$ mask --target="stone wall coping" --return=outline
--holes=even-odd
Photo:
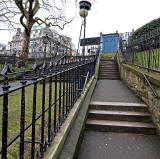
[[[62,125],[62,126],[52,142],[50,146],[45,154],[43,158],[46,159],[57,159],[62,149],[69,132],[75,120],[82,105],[82,103],[84,100],[93,82],[95,78],[94,75],[88,83],[84,92],[77,101],[71,110],[68,116]]]
[[[146,73],[141,71],[140,71],[135,68],[132,68],[134,67],[127,64],[122,64],[122,68],[123,67],[128,70],[134,73],[140,77],[140,78],[144,78],[143,74],[141,73]],[[147,78],[152,84],[157,86],[160,87],[160,79],[156,79],[158,78],[151,76],[153,75],[145,74]]]

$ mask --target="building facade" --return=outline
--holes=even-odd
[[[119,37],[121,41],[121,45],[120,43],[121,47],[124,47],[121,49],[126,50],[126,47],[130,40],[130,38],[134,32],[134,29],[132,29],[132,32],[119,33]]]
[[[0,43],[0,54],[3,55],[11,55],[10,44],[6,45],[8,44],[4,44]]]
[[[48,27],[43,28],[42,26],[34,26],[32,30],[31,35],[30,45],[28,57],[30,58],[37,57],[41,57],[45,56],[47,57],[59,55],[64,53],[66,49],[64,48],[66,47],[70,48],[74,50],[75,50],[75,47],[73,43],[72,42],[71,38],[64,35],[59,35],[58,32]],[[16,54],[18,56],[22,50],[23,43],[23,39],[24,35],[20,28],[17,28],[17,32],[16,33],[13,37],[11,43],[11,50],[12,54]],[[44,42],[44,38],[47,34],[48,39],[46,43]],[[46,51],[45,53],[45,49],[46,47]],[[68,53],[69,55],[69,51],[67,51]]]

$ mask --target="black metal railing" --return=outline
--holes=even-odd
[[[129,40],[129,42],[128,44],[124,46],[122,40],[120,40],[120,47],[122,55],[126,63],[135,65],[142,68],[146,69],[149,71],[160,72],[160,30],[159,28],[157,29],[152,31],[140,37],[138,37],[134,40]]]
[[[14,68],[16,63],[16,59],[17,59],[15,54],[13,55],[6,55],[0,54],[0,71],[5,67],[3,66],[7,63],[11,65],[9,66]]]
[[[35,62],[33,69],[33,76],[32,81],[26,81],[26,75],[27,71],[21,71],[22,77],[20,84],[15,87],[10,87],[8,76],[16,73],[9,70],[9,65],[5,65],[5,69],[1,72],[1,76],[4,77],[3,91],[0,92],[0,105],[2,105],[0,116],[2,116],[1,127],[0,132],[1,138],[1,145],[0,154],[2,159],[13,158],[17,159],[18,158],[22,159],[26,158],[37,159],[43,157],[44,153],[46,149],[51,143],[57,133],[61,127],[62,123],[64,122],[73,106],[81,94],[84,89],[84,87],[93,75],[94,75],[96,62],[99,53],[99,49],[96,55],[92,56],[80,57],[71,57],[65,56],[54,63],[51,61],[49,65],[44,62],[43,66],[39,67]]]
[[[146,80],[147,84],[151,90],[153,95],[157,98],[159,97],[157,93],[153,87],[152,86],[146,75],[143,73],[142,72],[145,82]]]
[[[117,63],[119,72],[120,72],[120,64],[121,66],[120,62],[120,58],[119,60],[120,56],[119,51],[117,51],[114,56],[113,58],[116,62]]]

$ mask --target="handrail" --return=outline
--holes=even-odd
[[[143,73],[142,73],[144,77],[145,80],[152,91],[153,95],[157,98],[158,98],[158,95],[155,90],[152,86],[150,82],[147,78],[145,74]]]
[[[85,77],[85,82],[83,87],[83,91],[82,91],[83,93],[86,87],[87,82],[89,74],[89,71],[88,71],[86,76]]]
[[[120,62],[118,57],[119,53],[118,51],[117,51],[113,58],[117,61],[119,72],[120,70]]]

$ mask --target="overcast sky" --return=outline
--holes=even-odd
[[[96,0],[92,6],[92,7],[87,18],[87,32],[86,37],[90,37],[99,36],[100,31],[101,32],[105,34],[106,33],[112,33],[116,32],[117,29],[119,33],[125,32],[130,32],[134,28],[135,30],[143,25],[148,22],[159,17],[160,17],[160,9],[159,11],[160,4],[160,0],[133,0],[135,1],[127,0]],[[79,8],[75,6],[74,0],[70,0],[70,2],[66,7],[66,14],[70,17],[75,16],[75,18],[73,22],[67,26],[65,28],[63,31],[59,30],[58,31],[64,33],[62,34],[66,34],[72,38],[75,45],[77,46],[82,18],[79,17]],[[10,34],[5,31],[0,31],[0,42],[5,43],[12,39],[11,38]],[[91,4],[94,0],[90,0]]]

